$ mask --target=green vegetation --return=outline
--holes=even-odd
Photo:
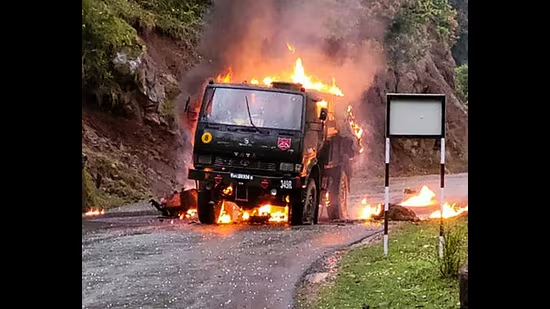
[[[454,40],[457,27],[457,23],[455,19],[456,13],[449,4],[448,0],[404,0],[391,21],[391,25],[386,33],[385,42],[391,60],[395,63],[413,61],[424,55],[428,49],[431,33],[435,33],[440,38],[436,38],[451,44]]]
[[[184,43],[191,47],[197,45],[201,24],[201,16],[205,7],[210,4],[211,0],[82,0],[82,77],[83,89],[97,97],[99,104],[105,100],[115,105],[123,92],[136,87],[128,77],[122,76],[114,70],[113,59],[117,52],[124,51],[131,57],[136,58],[144,51],[145,45],[138,37],[138,32],[155,31]]]
[[[463,64],[455,69],[455,80],[457,93],[459,97],[464,104],[468,105],[468,64]]]
[[[87,169],[83,169],[82,173],[83,177],[82,208],[84,212],[91,209],[107,209],[112,207],[116,207],[124,204],[127,201],[115,195],[108,195],[105,191],[96,188],[94,182],[93,178],[90,173]]]
[[[151,196],[151,192],[147,187],[147,182],[145,176],[139,173],[138,169],[131,167],[124,163],[100,153],[94,153],[92,156],[90,152],[88,165],[83,169],[83,209],[97,208],[104,209],[120,206],[124,204],[139,201]],[[95,185],[95,178],[98,174],[102,176],[102,180],[99,189]]]
[[[452,53],[456,63],[458,67],[463,64],[468,63],[468,0],[449,0],[450,5],[456,10],[457,14],[455,18],[458,24],[458,28],[456,32],[457,41],[455,43],[452,47]]]
[[[462,262],[467,251],[467,229],[467,218],[460,218],[452,220],[448,220],[448,231],[446,237],[449,241],[446,252],[450,255],[441,260],[437,257],[439,222],[430,222],[417,224],[406,223],[395,228],[390,237],[390,250],[388,258],[383,257],[383,249],[382,245],[369,246],[352,250],[342,259],[338,276],[333,284],[321,290],[318,301],[312,308],[360,308],[366,303],[372,308],[439,308],[443,309],[458,308],[459,300],[458,278],[449,275],[456,270],[455,265]]]

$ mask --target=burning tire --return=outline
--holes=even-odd
[[[205,224],[216,224],[215,209],[214,204],[210,204],[211,198],[211,193],[206,190],[202,190],[198,192],[197,205],[197,213],[200,223]]]
[[[347,218],[347,200],[349,189],[349,181],[347,176],[344,171],[339,171],[338,177],[334,177],[330,187],[329,195],[331,199],[331,203],[327,210],[328,216],[330,220],[342,220]]]
[[[318,222],[319,193],[318,192],[316,183],[314,179],[310,179],[307,186],[305,190],[302,191],[300,195],[296,196],[291,199],[291,208],[290,221],[291,225],[306,225],[317,224]]]

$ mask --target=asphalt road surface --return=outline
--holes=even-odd
[[[128,211],[142,211],[151,206],[143,205],[126,206],[100,217],[83,219],[82,251],[82,308],[180,308],[197,309],[224,308],[275,309],[292,307],[294,286],[304,271],[323,253],[361,240],[380,231],[381,227],[376,224],[323,224],[303,227],[230,225],[216,226],[205,226],[178,220],[159,220],[156,215],[141,214],[128,217]],[[352,180],[352,189],[355,193],[350,196],[350,210],[364,197],[375,200],[381,192],[383,198],[383,181],[363,182],[359,180]],[[403,188],[434,184],[437,190],[438,177],[429,176],[395,180],[392,189],[392,201],[401,199]],[[461,199],[467,199],[467,174],[448,176],[447,188]]]

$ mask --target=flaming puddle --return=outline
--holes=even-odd
[[[424,185],[418,193],[405,199],[401,202],[396,204],[408,208],[414,211],[414,208],[439,208],[438,202],[436,198],[436,194],[426,186]],[[368,203],[366,197],[361,200],[359,219],[364,220],[380,219],[383,212],[384,207],[383,203],[379,203],[375,206]],[[468,205],[462,207],[457,205],[456,203],[445,201],[443,205],[443,218],[446,219],[455,217],[468,212]],[[441,217],[441,210],[437,209],[429,214],[426,218],[433,219],[437,219]]]
[[[287,223],[289,216],[289,206],[277,206],[269,204],[263,204],[262,206],[256,207],[250,210],[244,210],[234,203],[229,201],[222,201],[221,206],[220,213],[217,220],[217,224],[242,223]]]
[[[93,208],[88,211],[84,213],[84,216],[93,217],[93,216],[97,216],[105,214],[105,210],[101,209],[102,210]]]

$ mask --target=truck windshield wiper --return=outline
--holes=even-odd
[[[246,95],[244,96],[246,105],[249,118],[250,123],[252,127],[258,131],[259,133],[263,133],[262,132],[253,122],[251,115],[248,99]]]

